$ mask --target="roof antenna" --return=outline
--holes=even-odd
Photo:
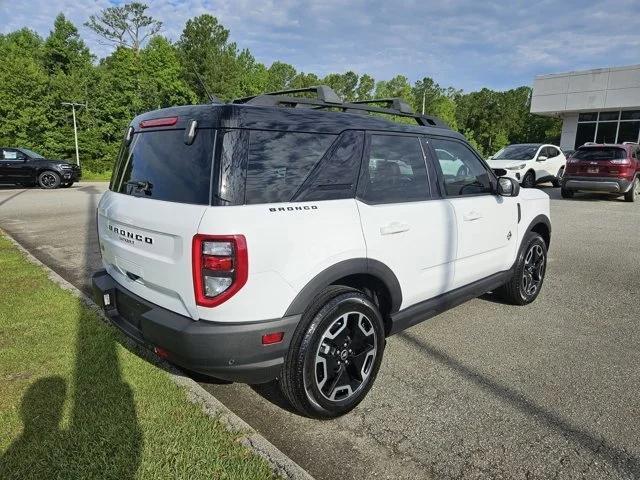
[[[223,103],[220,99],[211,94],[208,90],[203,80],[197,71],[194,66],[193,71],[193,72],[198,80],[205,93],[209,99],[211,103]]]

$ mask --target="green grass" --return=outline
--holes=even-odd
[[[82,175],[82,181],[109,181],[111,177],[112,172],[110,171],[98,172],[94,172],[83,168]]]
[[[0,235],[0,478],[85,479],[175,478],[204,479],[258,479],[275,477],[265,462],[240,444],[237,435],[225,429],[219,421],[205,415],[200,407],[188,401],[184,390],[173,383],[167,373],[131,352],[119,343],[120,335],[76,298],[49,280],[41,268],[31,263],[5,238]]]

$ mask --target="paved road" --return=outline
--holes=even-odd
[[[573,200],[560,200],[557,189],[546,189],[552,197],[553,237],[546,283],[538,300],[528,307],[505,306],[488,298],[474,300],[390,339],[379,376],[368,398],[351,414],[335,421],[315,422],[290,413],[274,386],[251,387],[238,384],[225,385],[205,384],[206,388],[318,479],[395,478],[470,478],[577,479],[640,478],[640,250],[640,206],[594,196],[580,196]],[[0,224],[42,260],[85,291],[89,272],[99,266],[95,235],[94,207],[105,184],[83,184],[59,191],[0,189]]]

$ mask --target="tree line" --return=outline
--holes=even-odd
[[[347,101],[384,97],[401,97],[417,111],[437,116],[465,135],[481,154],[488,156],[509,143],[532,142],[557,142],[560,136],[560,120],[529,114],[531,88],[524,86],[505,91],[496,91],[486,88],[473,92],[443,87],[432,78],[426,76],[412,84],[405,75],[377,81],[369,74],[350,71],[321,76],[296,70],[294,66],[276,60],[269,67],[257,61],[248,49],[242,49],[229,38],[229,31],[213,15],[205,14],[188,20],[179,39],[173,42],[161,35],[162,22],[147,15],[147,5],[135,2],[105,9],[90,17],[85,25],[116,48],[107,56],[98,60],[88,48],[75,25],[61,13],[56,17],[52,31],[45,39],[26,27],[0,36],[0,146],[16,146],[30,148],[52,158],[72,159],[75,155],[71,110],[61,102],[87,103],[77,111],[80,155],[85,169],[98,173],[110,170],[116,157],[124,129],[135,115],[150,110],[169,106],[209,102],[209,94],[225,100],[271,91],[325,84],[330,86]]]

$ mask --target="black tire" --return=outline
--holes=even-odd
[[[73,182],[67,182],[69,183],[64,183],[60,186],[63,188],[69,188],[75,183]]]
[[[367,394],[374,382],[380,366],[385,346],[384,330],[382,316],[370,297],[355,289],[342,286],[330,286],[322,292],[306,310],[293,336],[279,379],[281,391],[295,409],[304,415],[320,419],[335,418],[348,412],[358,405]]]
[[[46,189],[54,189],[58,188],[61,184],[61,179],[59,175],[55,172],[49,170],[45,170],[38,175],[38,183],[41,188]]]
[[[569,190],[564,188],[561,188],[561,194],[562,198],[573,198],[575,192],[573,190]]]
[[[634,202],[640,199],[640,177],[636,177],[633,183],[631,188],[624,196],[626,202]]]
[[[555,178],[553,179],[552,184],[555,188],[561,187],[561,179],[564,172],[564,167],[561,167],[558,172]]]
[[[538,296],[543,285],[547,261],[547,247],[545,242],[541,236],[534,232],[528,232],[524,239],[518,257],[514,274],[508,282],[495,292],[505,301],[514,305],[525,305],[534,301]]]
[[[523,178],[521,184],[523,188],[534,188],[536,184],[535,175],[536,174],[532,171],[528,171]]]

